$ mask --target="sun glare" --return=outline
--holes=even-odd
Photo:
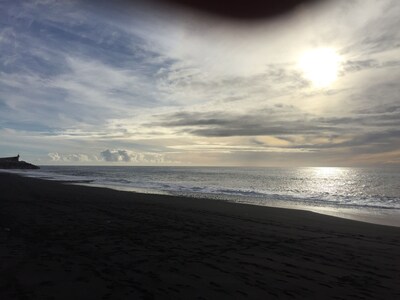
[[[319,88],[327,87],[336,80],[340,62],[340,56],[336,53],[334,49],[330,48],[318,48],[304,53],[299,62],[299,65],[303,72],[306,79],[312,82],[313,86]]]

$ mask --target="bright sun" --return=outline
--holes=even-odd
[[[299,62],[299,65],[303,72],[306,79],[310,80],[315,87],[320,88],[327,87],[336,80],[340,62],[340,56],[336,53],[334,49],[330,48],[317,48],[304,53]]]

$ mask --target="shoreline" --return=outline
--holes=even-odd
[[[400,296],[400,256],[400,228],[353,221],[300,210],[256,206],[211,200],[116,191],[109,189],[72,185],[4,173],[0,173],[1,206],[0,219],[0,257],[4,263],[0,267],[0,297],[6,299],[24,298],[41,299],[53,296],[58,299],[75,299],[168,298],[301,298],[343,298],[392,299]]]
[[[215,194],[201,194],[181,195],[170,192],[153,190],[145,188],[139,188],[119,185],[105,184],[97,184],[89,179],[73,180],[51,179],[31,176],[27,176],[23,173],[18,172],[10,172],[6,169],[3,173],[15,174],[22,177],[33,178],[66,184],[98,188],[103,188],[116,191],[129,192],[137,194],[152,195],[162,195],[174,197],[184,197],[190,199],[213,201],[219,201],[231,203],[248,205],[260,207],[267,207],[289,209],[294,210],[307,211],[319,214],[345,219],[364,222],[373,224],[400,227],[400,209],[392,208],[368,206],[346,206],[342,207],[325,205],[312,205],[300,202],[292,202],[288,200],[268,200],[268,203],[264,204],[260,202],[257,203],[240,199],[247,198],[239,195],[230,195],[222,194],[221,197],[214,198]]]
[[[66,184],[108,189],[116,191],[129,192],[137,194],[152,195],[161,195],[173,197],[182,197],[190,199],[213,201],[219,201],[236,204],[270,208],[278,208],[292,210],[306,211],[327,216],[373,224],[396,227],[400,227],[400,209],[376,207],[358,207],[354,206],[348,207],[320,206],[314,206],[301,203],[291,203],[290,201],[276,200],[271,200],[265,205],[251,202],[236,200],[242,197],[238,195],[234,197],[229,197],[229,195],[224,195],[218,199],[210,197],[213,195],[201,194],[203,195],[175,195],[171,193],[160,191],[155,191],[143,189],[108,185],[95,184],[83,182],[62,182]]]

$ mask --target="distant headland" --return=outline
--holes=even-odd
[[[19,160],[20,156],[18,155],[14,157],[8,157],[0,158],[0,169],[39,169],[39,167],[29,163],[22,161]]]

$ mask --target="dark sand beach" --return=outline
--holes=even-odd
[[[294,299],[400,299],[400,228],[370,224],[326,216],[304,211],[243,205],[219,201],[121,192],[108,189],[70,185],[0,173],[0,299],[241,299]]]

